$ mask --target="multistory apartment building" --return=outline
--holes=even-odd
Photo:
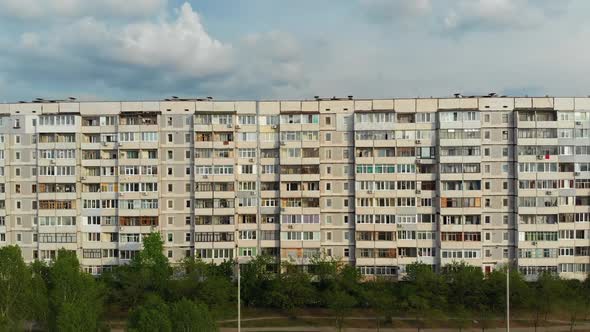
[[[139,102],[87,102],[38,100],[30,103],[0,104],[0,246],[19,244],[27,261],[53,259],[60,248],[76,251],[85,270],[94,274],[132,259],[141,248],[144,235],[158,230],[163,236],[166,256],[174,263],[190,255],[215,262],[264,254],[305,266],[316,256],[330,256],[356,265],[363,275],[399,276],[411,262],[421,261],[437,269],[453,261],[463,261],[489,271],[507,263],[515,263],[524,275],[531,278],[546,270],[570,278],[584,278],[590,269],[590,98],[485,97],[359,100],[350,97],[296,101],[215,101],[208,99],[173,99]]]

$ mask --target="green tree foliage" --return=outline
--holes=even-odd
[[[226,316],[228,312],[233,313],[229,308],[233,308],[236,298],[236,285],[232,282],[234,264],[233,261],[227,261],[218,265],[211,263],[206,263],[199,259],[188,257],[181,264],[176,273],[177,277],[173,278],[170,282],[170,294],[172,300],[179,300],[183,298],[196,299],[205,304],[209,307],[216,317],[221,317]]]
[[[390,323],[392,318],[401,308],[406,307],[402,302],[402,298],[397,295],[397,283],[394,283],[389,280],[379,278],[374,280],[373,280],[366,283],[366,295],[368,302],[368,306],[374,310],[377,314],[376,321],[377,319],[377,328],[379,331],[381,320]]]
[[[347,316],[357,303],[356,299],[351,295],[344,289],[338,287],[337,289],[330,291],[330,294],[328,304],[328,308],[331,309],[332,313],[336,318],[336,326],[338,331],[342,331],[343,326],[345,317]]]
[[[444,280],[443,276],[434,272],[431,266],[421,263],[413,263],[406,267],[407,274],[404,280],[407,282],[407,286],[404,287],[405,299],[408,311],[415,316],[421,325],[424,325],[427,319],[438,317],[442,311],[446,309],[448,285]]]
[[[173,331],[188,332],[213,332],[218,330],[215,321],[207,308],[204,304],[191,301],[186,299],[183,299],[170,305],[170,319],[172,323],[172,327]]]
[[[273,298],[274,294],[280,289],[280,281],[276,269],[276,263],[274,259],[268,256],[257,256],[247,264],[241,264],[241,296],[246,306],[270,307],[277,303]]]
[[[100,283],[97,283],[91,275],[81,272],[79,262],[74,252],[62,249],[58,251],[58,257],[52,265],[49,274],[49,284],[50,328],[56,331],[96,331],[99,329],[103,303],[103,291]]]
[[[152,233],[143,238],[143,244],[144,248],[132,259],[130,264],[117,267],[112,273],[106,273],[103,278],[104,282],[109,286],[109,300],[123,307],[134,307],[142,303],[145,298],[148,294],[157,294],[161,297],[165,297],[172,272],[170,265],[167,258],[163,252],[163,242],[160,233]]]
[[[283,267],[284,272],[280,273],[273,288],[271,293],[272,299],[272,303],[277,307],[284,310],[294,316],[294,310],[298,308],[303,308],[316,302],[316,296],[317,294],[311,284],[311,278],[309,274],[303,271],[300,267],[286,263]]]
[[[173,331],[169,308],[168,304],[157,295],[155,294],[149,294],[146,298],[143,304],[132,310],[129,316],[128,322],[129,332],[153,332],[157,331],[164,332],[169,332]]]
[[[16,246],[7,246],[0,248],[0,331],[4,331],[15,330],[22,327],[25,320],[34,318],[34,313],[29,307],[32,301],[33,289],[32,275],[30,270],[25,263],[22,257],[20,248]]]

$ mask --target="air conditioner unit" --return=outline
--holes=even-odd
[[[239,129],[242,127],[240,125],[236,125],[235,128],[235,129]]]
[[[208,179],[208,175],[203,175],[203,179]]]
[[[421,159],[416,159],[415,162],[417,164],[421,164]]]
[[[86,176],[81,176],[81,180],[86,180]]]
[[[547,195],[551,195],[552,193],[552,191],[546,191],[545,194]]]
[[[107,142],[105,141],[103,141],[102,144],[103,146],[107,146]]]
[[[575,124],[578,125],[582,125],[582,122],[580,121],[576,121]]]
[[[119,142],[116,144],[119,146],[123,146],[123,143]]]
[[[272,129],[276,129],[279,127],[276,125],[272,125],[271,127]]]
[[[232,124],[227,124],[227,128],[232,128],[233,127]]]
[[[538,155],[537,158],[539,160],[543,160],[544,158],[544,156],[540,155]]]
[[[50,161],[51,164],[55,164],[56,162],[56,160],[52,159]]]
[[[421,140],[415,140],[415,144],[421,144]]]
[[[533,245],[537,245],[537,241],[534,241],[530,243]]]
[[[249,162],[254,162],[254,160],[255,159],[251,158],[250,157]]]
[[[281,208],[281,212],[285,212],[286,211],[285,208]]]
[[[287,228],[289,229],[293,229],[293,225],[288,225]]]
[[[142,196],[146,196],[149,194],[147,192],[143,192],[142,195]]]
[[[250,194],[252,196],[256,196],[256,192],[255,191],[251,191]]]
[[[582,174],[579,172],[574,172],[575,177],[576,176],[580,176]]]
[[[280,142],[280,146],[281,145],[283,146],[287,144],[284,142]]]
[[[373,194],[374,193],[373,190],[367,190],[367,194]]]
[[[421,190],[420,189],[416,189],[415,192],[417,194],[421,194]]]

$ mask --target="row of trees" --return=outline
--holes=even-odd
[[[95,278],[81,271],[75,254],[64,250],[60,251],[55,261],[48,265],[38,262],[28,265],[22,260],[20,249],[14,246],[0,248],[0,331],[29,330],[33,328],[52,331],[96,331],[107,327],[104,322],[119,316],[127,321],[128,329],[134,331],[216,331],[216,320],[234,317],[237,300],[234,262],[226,262],[219,265],[208,264],[196,259],[187,259],[181,265],[172,267],[163,253],[163,243],[159,234],[154,233],[144,239],[144,249],[128,264]],[[270,308],[280,310],[295,316],[303,308],[322,308],[329,311],[339,327],[354,309],[372,313],[378,325],[400,316],[414,318],[419,326],[427,326],[430,320],[447,320],[459,328],[467,326],[475,319],[484,327],[503,317],[506,303],[506,274],[499,270],[484,276],[480,268],[458,263],[445,266],[441,273],[435,273],[429,266],[417,263],[408,266],[403,282],[380,279],[363,282],[356,268],[331,260],[319,259],[306,271],[288,263],[278,267],[272,258],[262,256],[241,267],[241,305],[254,308]],[[521,275],[510,272],[510,305],[515,317],[528,317],[537,327],[552,316],[567,317],[572,324],[585,317],[590,308],[590,281],[563,280],[551,274],[541,275],[537,282],[525,282]]]

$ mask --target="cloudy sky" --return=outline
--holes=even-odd
[[[448,96],[455,92],[467,94],[485,94],[492,91],[510,95],[590,95],[590,0],[211,0],[0,0],[0,102],[74,96],[84,99],[157,99],[172,95],[191,97],[212,96],[217,99],[311,98],[315,95],[325,96],[386,97]]]

